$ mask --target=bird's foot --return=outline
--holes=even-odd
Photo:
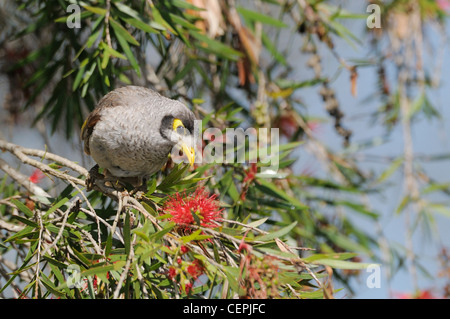
[[[112,177],[106,169],[103,174],[98,172],[99,167],[97,163],[96,165],[89,170],[89,174],[85,181],[86,185],[86,190],[89,191],[93,190],[96,183],[99,187],[100,185],[97,183],[101,183],[105,187],[111,188],[115,190],[120,191],[126,190],[125,184],[113,176]]]
[[[97,179],[98,180],[103,180],[104,178],[104,176],[100,173],[98,171],[99,167],[97,163],[96,165],[92,167],[89,171],[88,175],[85,181],[86,187],[87,192],[91,191],[94,187]]]
[[[138,178],[136,187],[135,185],[133,190],[131,190],[130,195],[135,195],[135,197],[141,198],[147,191],[147,182],[146,178]]]

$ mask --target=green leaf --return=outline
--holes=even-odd
[[[136,73],[140,76],[140,68],[136,59],[130,48],[126,39],[122,37],[122,35],[115,30],[116,37],[118,42],[125,54]]]
[[[116,270],[121,268],[125,262],[121,261],[119,261],[112,265],[107,265],[95,267],[92,267],[88,269],[81,272],[80,277],[86,277],[108,272],[114,270]],[[121,263],[119,268],[118,262],[119,263]]]
[[[34,215],[34,213],[24,204],[18,200],[13,198],[11,201],[15,206],[27,216],[29,217],[33,217]]]
[[[84,5],[83,8],[89,11],[99,15],[105,15],[106,13],[106,9],[97,7],[95,7]]]
[[[271,233],[255,237],[254,240],[261,241],[268,241],[272,240],[276,238],[280,238],[284,236],[290,232],[297,224],[297,221],[295,221],[289,225],[282,228],[276,231],[272,232]]]
[[[235,267],[228,266],[224,266],[223,269],[226,276],[230,285],[231,289],[235,292],[239,292],[241,288],[240,287],[238,280],[240,274],[239,272],[239,268]]]
[[[340,233],[333,229],[327,229],[325,230],[324,231],[324,235],[330,239],[330,241],[347,251],[353,251],[362,252],[372,257],[373,253],[369,248],[368,248],[359,243]]]
[[[289,89],[293,89],[293,90],[301,88],[314,86],[320,83],[323,83],[326,79],[323,78],[308,80],[300,82],[295,81],[283,78],[281,79],[277,79],[274,81],[282,90]]]
[[[159,33],[159,31],[152,27],[148,24],[139,19],[135,18],[120,18],[123,20],[136,28],[148,33]]]
[[[265,222],[266,222],[269,217],[265,217],[265,218],[260,219],[252,222],[248,224],[246,225],[250,227],[256,228],[261,225]]]
[[[380,216],[376,213],[367,209],[366,208],[365,206],[357,203],[355,203],[348,201],[338,201],[334,204],[345,206],[350,208],[356,212],[358,212],[371,218],[376,219]]]
[[[163,237],[164,235],[168,233],[175,227],[175,223],[169,223],[166,227],[159,231],[149,236],[149,241],[156,241]]]
[[[360,263],[341,260],[331,259],[320,259],[313,262],[312,261],[313,264],[330,266],[331,267],[337,269],[366,269],[370,266],[375,264],[367,263]]]
[[[93,34],[89,36],[88,40],[86,42],[85,46],[88,48],[90,48],[95,42],[98,38],[102,31],[101,29],[99,30]]]
[[[241,52],[237,51],[226,45],[221,42],[212,39],[207,36],[191,30],[190,35],[203,43],[196,47],[203,50],[209,49],[213,53],[225,58],[236,61],[242,56]]]
[[[127,59],[126,56],[115,50],[105,43],[103,42],[101,42],[98,47],[102,49],[110,55],[118,58],[126,60]],[[104,68],[103,66],[102,64],[102,68]]]
[[[1,293],[14,281],[18,274],[26,268],[28,264],[32,259],[35,253],[37,245],[41,243],[37,240],[30,248],[22,264],[19,269],[14,272],[17,273],[10,277],[8,281],[2,286],[4,287],[0,287],[0,293]]]
[[[125,249],[125,254],[128,256],[130,252],[131,244],[131,238],[130,231],[131,227],[130,222],[130,214],[131,213],[127,212],[125,217],[125,221],[123,230],[123,234]]]
[[[277,249],[273,249],[265,247],[259,247],[257,244],[255,247],[264,252],[270,253],[270,254],[284,258],[298,259],[299,257],[298,255],[294,254],[295,253],[281,251]]]
[[[66,198],[63,198],[51,207],[50,208],[44,215],[44,217],[46,217],[53,213],[55,211],[66,203],[70,199]]]
[[[270,182],[260,178],[257,178],[256,181],[257,181],[256,186],[261,192],[280,198],[291,204],[292,208],[295,208],[303,210],[303,209],[307,209],[308,207],[295,198],[294,198],[290,196]]]
[[[266,33],[262,32],[261,34],[261,38],[262,42],[265,47],[272,55],[278,62],[285,66],[287,66],[287,62],[283,54],[278,51],[276,47],[269,38]]]
[[[169,174],[157,187],[158,190],[164,191],[168,191],[172,187],[181,179],[183,174],[188,170],[189,166],[190,165],[183,165],[181,162],[179,165],[175,166]]]
[[[389,166],[380,176],[377,180],[377,183],[381,183],[392,175],[402,164],[404,159],[402,158],[404,157],[399,157],[389,165]]]
[[[205,9],[201,8],[198,7],[186,1],[180,0],[171,0],[170,3],[175,6],[184,9],[186,9],[198,11],[205,11]]]
[[[128,42],[133,45],[138,46],[140,45],[138,41],[125,29],[122,25],[112,18],[110,18],[110,24],[111,26],[115,32],[116,36],[119,37],[119,36],[124,39]]]
[[[305,258],[301,259],[306,263],[311,263],[318,260],[324,259],[343,260],[347,259],[352,258],[358,255],[357,253],[329,253],[327,254],[324,253],[320,254],[314,254]]]
[[[34,222],[30,220],[25,218],[18,215],[14,215],[10,217],[12,218],[10,219],[14,219],[19,221],[23,223],[24,224],[31,226],[35,228],[38,228],[38,225]]]
[[[259,12],[249,10],[242,7],[237,7],[236,9],[241,15],[247,19],[260,22],[266,24],[271,25],[275,27],[282,28],[286,28],[287,26],[286,24],[279,20],[266,15]]]
[[[128,15],[137,19],[139,19],[139,13],[135,10],[124,4],[120,2],[116,1],[117,2],[113,2],[113,3],[119,10],[120,11]]]
[[[35,229],[37,229],[33,226],[25,226],[25,228],[8,238],[4,241],[6,243],[26,236],[31,236],[37,232],[34,232]]]
[[[438,213],[439,213],[444,216],[450,218],[450,208],[448,208],[448,205],[444,205],[439,203],[429,203],[431,204],[427,204],[426,207],[431,209]]]
[[[181,241],[182,239],[183,243],[187,243],[194,240],[202,240],[210,238],[212,238],[212,236],[206,235],[201,235],[202,230],[200,229],[198,229],[191,234],[186,236],[181,237]]]

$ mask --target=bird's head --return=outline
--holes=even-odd
[[[194,138],[194,123],[195,117],[193,113],[183,105],[183,109],[170,115],[164,116],[162,122],[160,132],[162,137],[170,141],[174,146],[176,145],[180,147],[180,148],[186,156],[192,166],[195,161]]]

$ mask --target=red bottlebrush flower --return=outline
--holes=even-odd
[[[180,225],[187,224],[196,224],[199,222],[202,227],[213,227],[217,226],[215,222],[221,218],[223,209],[220,208],[215,194],[210,196],[203,188],[198,188],[195,192],[189,195],[177,193],[166,202],[163,210],[173,216],[169,219]]]
[[[190,249],[186,246],[182,245],[180,248],[181,253],[184,254],[188,252],[189,250]]]
[[[243,181],[244,183],[248,182],[253,181],[256,176],[257,170],[257,164],[255,163],[251,163],[251,165],[248,171],[245,172],[246,176],[245,176]]]
[[[189,294],[191,292],[193,285],[190,281],[189,283],[186,283],[185,286],[185,290],[186,294]]]
[[[251,252],[252,250],[252,248],[249,244],[245,243],[245,239],[247,235],[248,231],[247,231],[241,241],[238,248],[238,252],[242,252],[240,251],[246,250],[247,252]]]
[[[171,280],[175,280],[174,279],[176,275],[176,269],[174,267],[170,267],[169,269],[168,276]]]
[[[245,175],[243,180],[243,184],[242,191],[240,197],[241,200],[245,200],[247,191],[248,191],[249,185],[255,178],[257,173],[258,168],[256,163],[251,163],[250,167],[246,172],[245,170]]]
[[[186,271],[195,279],[199,277],[199,276],[203,274],[203,267],[199,261],[197,259],[193,261],[192,264],[187,267]]]
[[[32,183],[37,184],[45,177],[45,174],[40,170],[36,168],[33,172],[29,179]]]

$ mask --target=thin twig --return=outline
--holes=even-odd
[[[72,211],[75,206],[80,204],[80,200],[77,196],[72,202],[68,209],[64,212],[64,217],[59,231],[54,241],[48,246],[46,248],[43,252],[42,254],[44,255],[52,248],[56,246],[62,235],[65,228],[67,219],[69,215]]]
[[[101,245],[101,232],[99,218],[96,213],[90,202],[87,198],[83,192],[76,184],[71,181],[69,181],[73,187],[77,189],[85,201],[92,214],[96,221],[98,232],[98,245]]]
[[[110,0],[106,0],[106,11],[104,20],[105,26],[106,41],[108,46],[111,48],[112,48],[111,36],[110,35],[109,22],[111,6],[111,2]]]
[[[41,216],[40,215],[40,211],[36,211],[35,215],[37,220],[39,224],[39,232],[37,248],[37,255],[36,268],[35,277],[36,275],[35,284],[35,294],[33,298],[38,299],[39,286],[40,280],[40,267],[39,267],[41,255],[41,248],[43,233],[44,229]]]
[[[45,191],[40,187],[30,181],[29,177],[16,170],[10,166],[7,162],[0,158],[0,169],[2,170],[13,179],[18,183],[23,186],[26,190],[32,194],[39,196],[47,197],[50,198],[51,196]]]
[[[28,149],[22,147],[5,141],[0,138],[0,149],[4,149],[8,151],[15,156],[22,162],[29,165],[33,166],[39,169],[44,173],[50,174],[63,180],[70,180],[80,185],[85,186],[85,181],[65,173],[59,171],[52,168],[46,164],[31,158],[27,155],[34,156],[40,156],[47,159],[54,160],[58,159],[58,163],[75,170],[85,176],[88,176],[88,171],[80,166],[67,159],[61,157],[57,155],[38,150]]]

